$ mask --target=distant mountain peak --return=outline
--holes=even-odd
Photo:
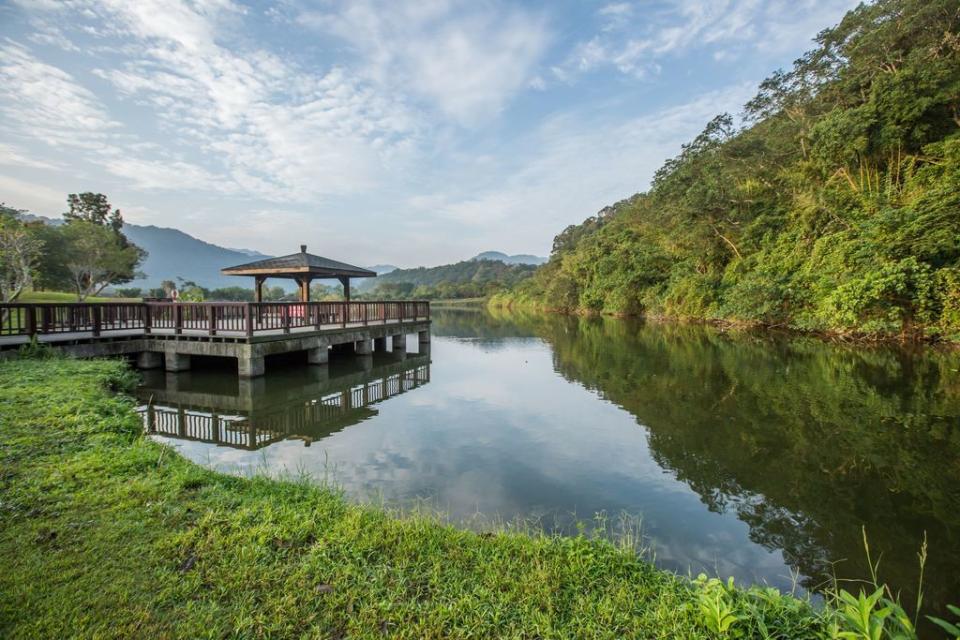
[[[396,266],[391,264],[379,264],[375,265],[372,265],[364,268],[373,271],[379,275],[384,275],[391,272],[395,271],[400,268]]]
[[[488,260],[504,262],[506,264],[522,264],[539,265],[547,262],[547,258],[528,254],[519,254],[511,255],[498,251],[486,251],[477,255],[470,259],[471,261]]]

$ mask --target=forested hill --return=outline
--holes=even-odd
[[[960,340],[960,4],[955,0],[883,0],[851,10],[838,25],[819,34],[815,47],[787,70],[774,73],[745,107],[744,126],[737,128],[729,115],[720,115],[656,173],[650,189],[557,236],[549,264],[494,303],[530,303],[558,310],[586,310],[742,321],[807,329],[869,333],[926,333]]]
[[[465,298],[486,296],[513,285],[530,276],[536,269],[535,265],[521,264],[511,265],[492,260],[470,260],[429,268],[399,269],[366,281],[360,287],[361,291],[369,293],[371,297],[406,298]]]

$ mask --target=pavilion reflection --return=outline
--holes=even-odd
[[[305,446],[378,414],[375,404],[425,385],[430,381],[430,356],[411,354],[402,359],[368,365],[363,370],[329,375],[326,367],[302,368],[295,374],[252,379],[225,379],[223,375],[169,374],[159,373],[147,376],[137,393],[145,430],[149,434],[252,451],[286,439],[301,439]]]

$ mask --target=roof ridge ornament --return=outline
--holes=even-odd
[[[300,252],[302,253],[306,253],[307,247],[307,245],[305,244],[301,244],[300,247]]]

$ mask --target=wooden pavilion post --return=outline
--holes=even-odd
[[[262,288],[264,281],[264,277],[260,276],[255,276],[255,283],[254,300],[257,304],[262,302]]]
[[[344,300],[348,302],[350,301],[350,278],[345,276],[341,276],[338,278],[341,283],[343,287]]]

